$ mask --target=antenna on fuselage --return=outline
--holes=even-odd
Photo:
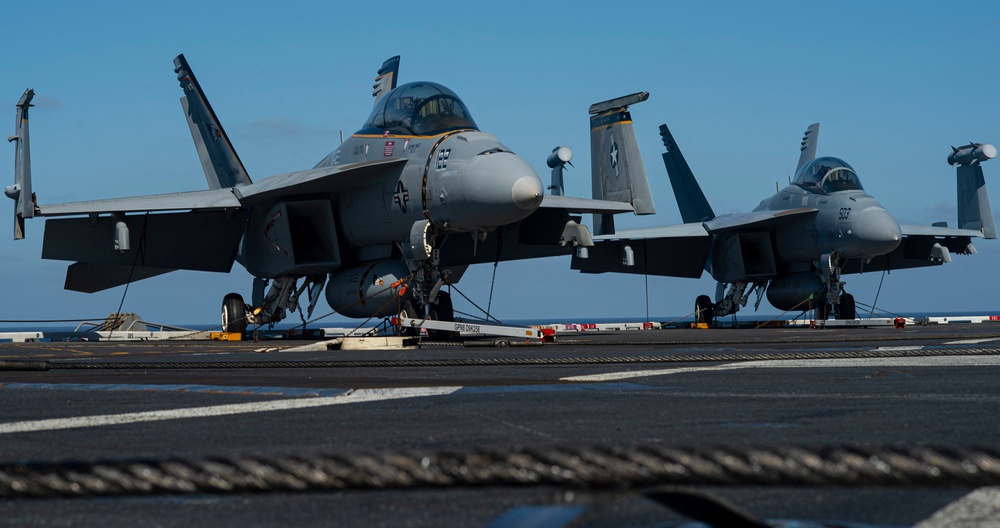
[[[344,142],[344,137],[343,132],[344,131],[340,130],[340,143],[343,144]]]

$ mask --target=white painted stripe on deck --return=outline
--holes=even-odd
[[[925,346],[917,345],[910,345],[908,346],[897,346],[879,347],[874,350],[878,351],[899,351],[922,350]]]
[[[946,345],[969,345],[986,343],[993,342],[1000,340],[996,338],[986,338],[982,339],[971,339],[955,341],[944,343]]]
[[[580,382],[602,382],[645,377],[653,377],[692,372],[705,372],[750,369],[777,368],[840,368],[859,367],[872,368],[905,367],[988,366],[1000,366],[1000,356],[941,356],[937,357],[887,358],[842,359],[790,360],[756,361],[699,367],[686,367],[667,369],[615,372],[561,378],[561,381]]]
[[[368,389],[354,390],[338,396],[314,398],[300,398],[198,407],[118,414],[75,417],[16,422],[0,424],[0,434],[46,431],[160,421],[191,418],[200,418],[273,411],[288,410],[419,397],[448,395],[458,390],[462,387],[421,387],[416,388]]]

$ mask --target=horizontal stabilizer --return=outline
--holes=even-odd
[[[656,213],[643,163],[640,154],[631,116],[628,110],[628,105],[644,101],[649,97],[647,91],[595,104],[590,107],[592,174],[592,195],[594,199],[630,203],[633,207],[635,214],[643,215]],[[610,215],[595,215],[595,234],[608,234],[614,232],[613,219]]]
[[[143,266],[117,265],[97,264],[80,262],[68,266],[64,289],[86,293],[93,293],[167,273],[176,270]]]
[[[246,225],[247,211],[194,212],[121,216],[117,219],[112,216],[53,219],[46,220],[42,251],[42,257],[46,259],[76,261],[88,264],[131,267],[133,263],[142,267],[222,272],[231,271]],[[127,232],[129,251],[119,251],[115,249],[116,236],[120,231],[119,222],[124,222]]]
[[[174,58],[175,72],[185,94],[180,100],[210,189],[224,188],[245,185],[252,183],[241,161],[186,60],[182,54]]]
[[[659,130],[665,149],[666,149],[662,156],[680,212],[682,219],[685,223],[701,222],[715,218],[715,214],[666,124],[662,124]]]

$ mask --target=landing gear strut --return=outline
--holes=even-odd
[[[714,318],[736,313],[741,307],[745,307],[751,295],[757,291],[757,300],[755,304],[755,309],[759,306],[768,282],[744,282],[731,283],[723,296],[722,293],[725,283],[718,283],[717,296],[723,297],[718,303],[713,303],[708,295],[700,295],[696,300],[696,323],[707,323],[710,327]]]
[[[843,291],[846,282],[841,281],[841,272],[840,259],[836,253],[832,252],[822,256],[818,264],[819,270],[826,287],[825,295],[822,303],[817,308],[817,319],[826,320],[830,314],[834,314],[837,320],[852,320],[856,318],[856,308],[854,296]]]

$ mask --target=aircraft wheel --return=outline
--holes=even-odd
[[[417,311],[413,303],[409,301],[404,301],[400,306],[398,316],[400,319],[407,318],[420,318],[421,316]],[[399,334],[402,336],[419,336],[419,328],[405,327],[399,326]]]
[[[841,300],[838,306],[838,319],[851,320],[856,319],[856,305],[853,295],[845,293],[841,295]]]
[[[241,295],[236,293],[230,293],[224,297],[222,308],[222,331],[243,334],[245,333],[248,325],[247,318],[247,308]]]
[[[815,319],[820,320],[826,321],[829,317],[829,306],[826,301],[826,297],[824,296],[817,300],[819,304],[815,305]]]
[[[712,302],[710,297],[706,295],[697,296],[695,310],[696,323],[703,323],[711,326],[714,319],[714,305]]]
[[[454,311],[452,301],[448,292],[440,291],[437,296],[437,302],[432,305],[431,312],[431,319],[441,321],[454,321]],[[431,339],[440,340],[448,340],[460,336],[457,332],[438,330],[431,330],[427,333]]]

